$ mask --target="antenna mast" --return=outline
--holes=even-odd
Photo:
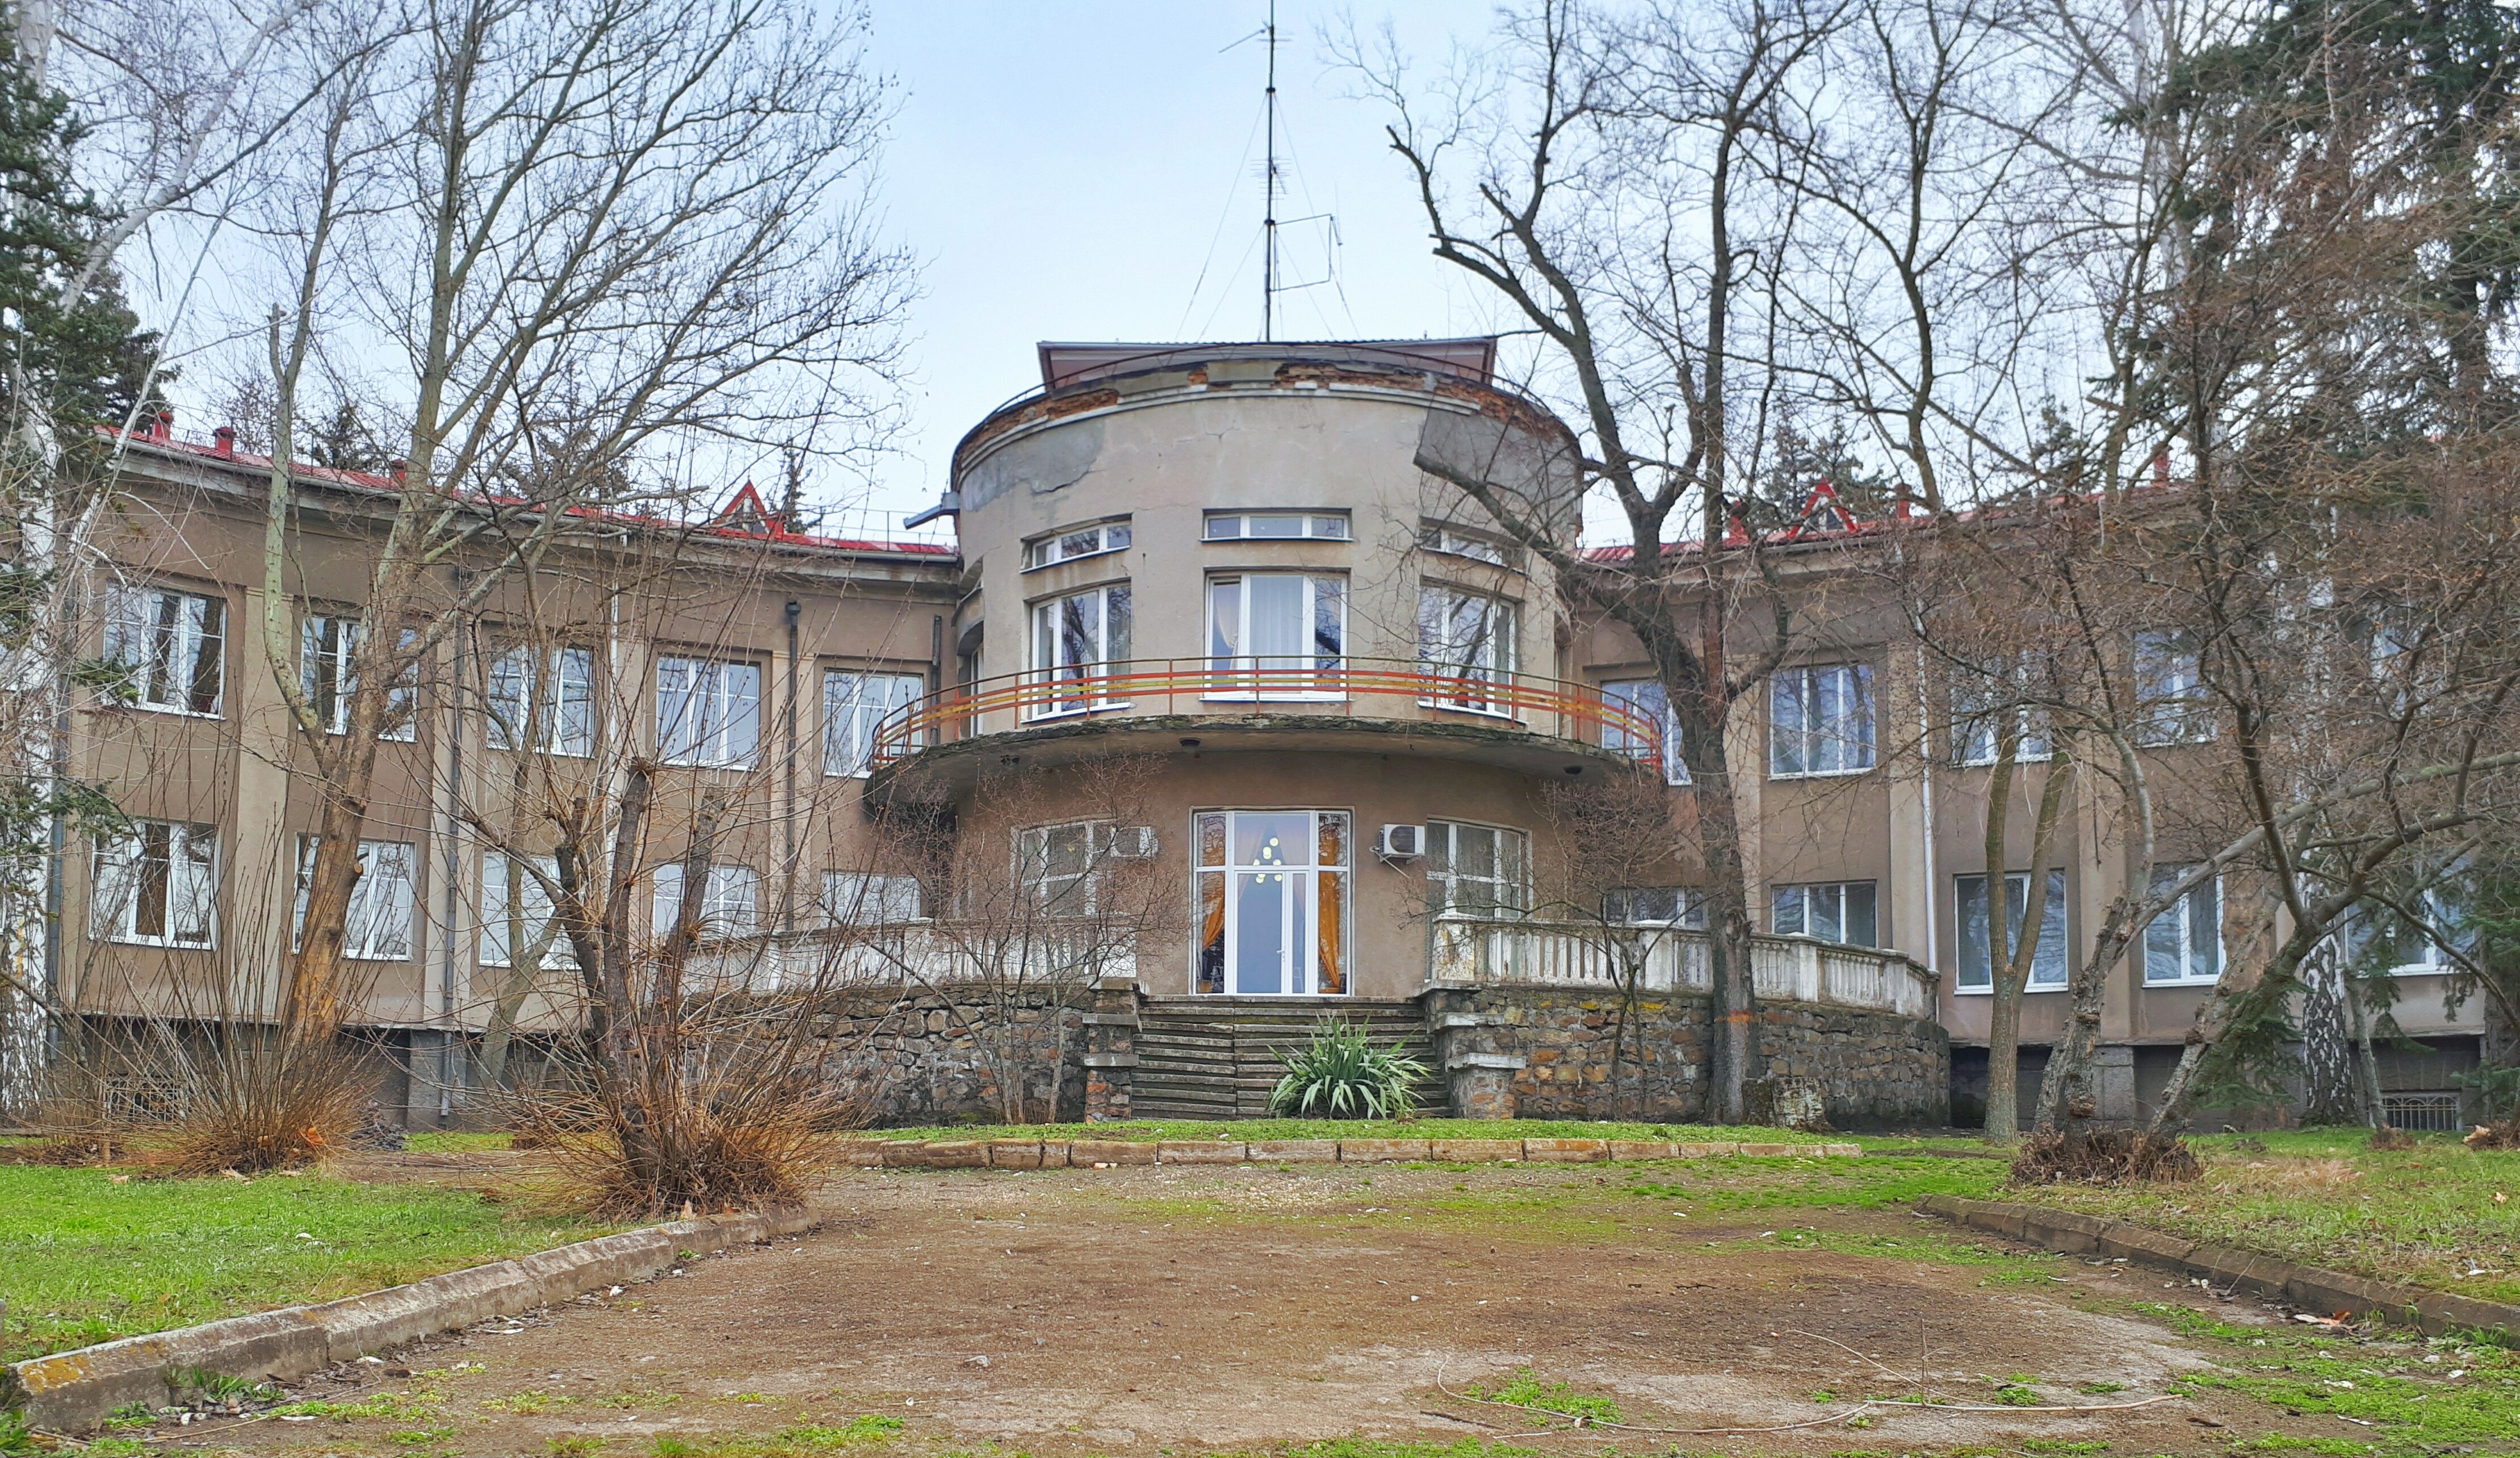
[[[1279,189],[1279,172],[1275,147],[1278,95],[1275,72],[1278,36],[1277,0],[1270,0],[1266,38],[1267,51],[1265,196],[1262,341],[1273,339],[1274,295],[1277,289],[1278,246],[1278,221],[1274,207]]]

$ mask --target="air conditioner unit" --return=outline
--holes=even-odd
[[[1385,860],[1404,860],[1420,858],[1424,854],[1425,826],[1418,824],[1385,824],[1380,827],[1376,848],[1376,855]]]
[[[1112,826],[1106,828],[1107,841],[1106,854],[1113,859],[1136,860],[1152,859],[1157,853],[1157,840],[1153,826]]]

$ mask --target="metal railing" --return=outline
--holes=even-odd
[[[878,767],[894,764],[931,746],[990,734],[1104,717],[1240,714],[1335,719],[1357,716],[1507,727],[1596,745],[1614,743],[1642,763],[1659,769],[1664,748],[1660,723],[1587,685],[1501,670],[1429,664],[1418,660],[1295,655],[1124,660],[999,675],[929,693],[885,717],[875,729],[873,758]]]
[[[1634,972],[1642,992],[1704,992],[1711,986],[1706,932],[1677,927],[1642,927],[1529,919],[1442,916],[1436,919],[1430,953],[1429,980],[1544,987],[1617,988]],[[1900,952],[1822,942],[1807,937],[1759,935],[1752,938],[1753,988],[1760,999],[1834,1005],[1923,1018],[1935,1016],[1934,976]]]

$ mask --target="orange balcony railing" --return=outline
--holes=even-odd
[[[873,758],[878,766],[893,765],[931,746],[987,735],[1107,717],[1199,716],[1358,717],[1482,725],[1607,747],[1659,769],[1665,749],[1661,724],[1594,685],[1478,667],[1453,667],[1413,660],[1295,656],[1278,657],[1140,659],[1034,670],[992,677],[933,692],[888,715],[875,729]]]

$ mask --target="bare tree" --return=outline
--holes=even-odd
[[[646,0],[468,0],[422,13],[415,32],[371,45],[360,31],[303,130],[301,186],[279,196],[266,222],[288,286],[264,335],[274,386],[262,653],[290,704],[326,803],[303,940],[290,976],[289,1022],[318,1037],[340,1022],[339,930],[357,874],[353,853],[382,730],[389,726],[396,689],[470,613],[559,542],[603,532],[602,514],[688,515],[691,496],[730,452],[787,444],[828,452],[878,415],[907,278],[905,260],[873,241],[868,190],[886,100],[855,47],[858,16],[818,17],[781,0],[721,0],[698,11]],[[310,363],[368,346],[388,355],[407,428],[408,452],[376,486],[387,508],[332,724],[300,688],[290,542],[302,502],[297,404]]]
[[[1712,936],[1714,1118],[1741,1121],[1756,1056],[1750,901],[1729,736],[1736,714],[1797,644],[1797,609],[1762,536],[1743,524],[1780,376],[1776,271],[1797,205],[1773,177],[1802,132],[1792,92],[1847,12],[1842,3],[1648,8],[1619,22],[1551,0],[1504,20],[1495,48],[1429,90],[1416,87],[1396,55],[1349,43],[1341,56],[1397,113],[1387,135],[1409,171],[1438,255],[1475,278],[1542,343],[1543,375],[1564,386],[1578,429],[1582,468],[1571,495],[1490,453],[1438,441],[1419,451],[1418,467],[1457,486],[1505,533],[1549,563],[1569,596],[1637,636],[1669,696],[1692,785]],[[1580,497],[1598,490],[1615,502],[1624,526],[1617,551],[1588,552],[1581,542]]]

